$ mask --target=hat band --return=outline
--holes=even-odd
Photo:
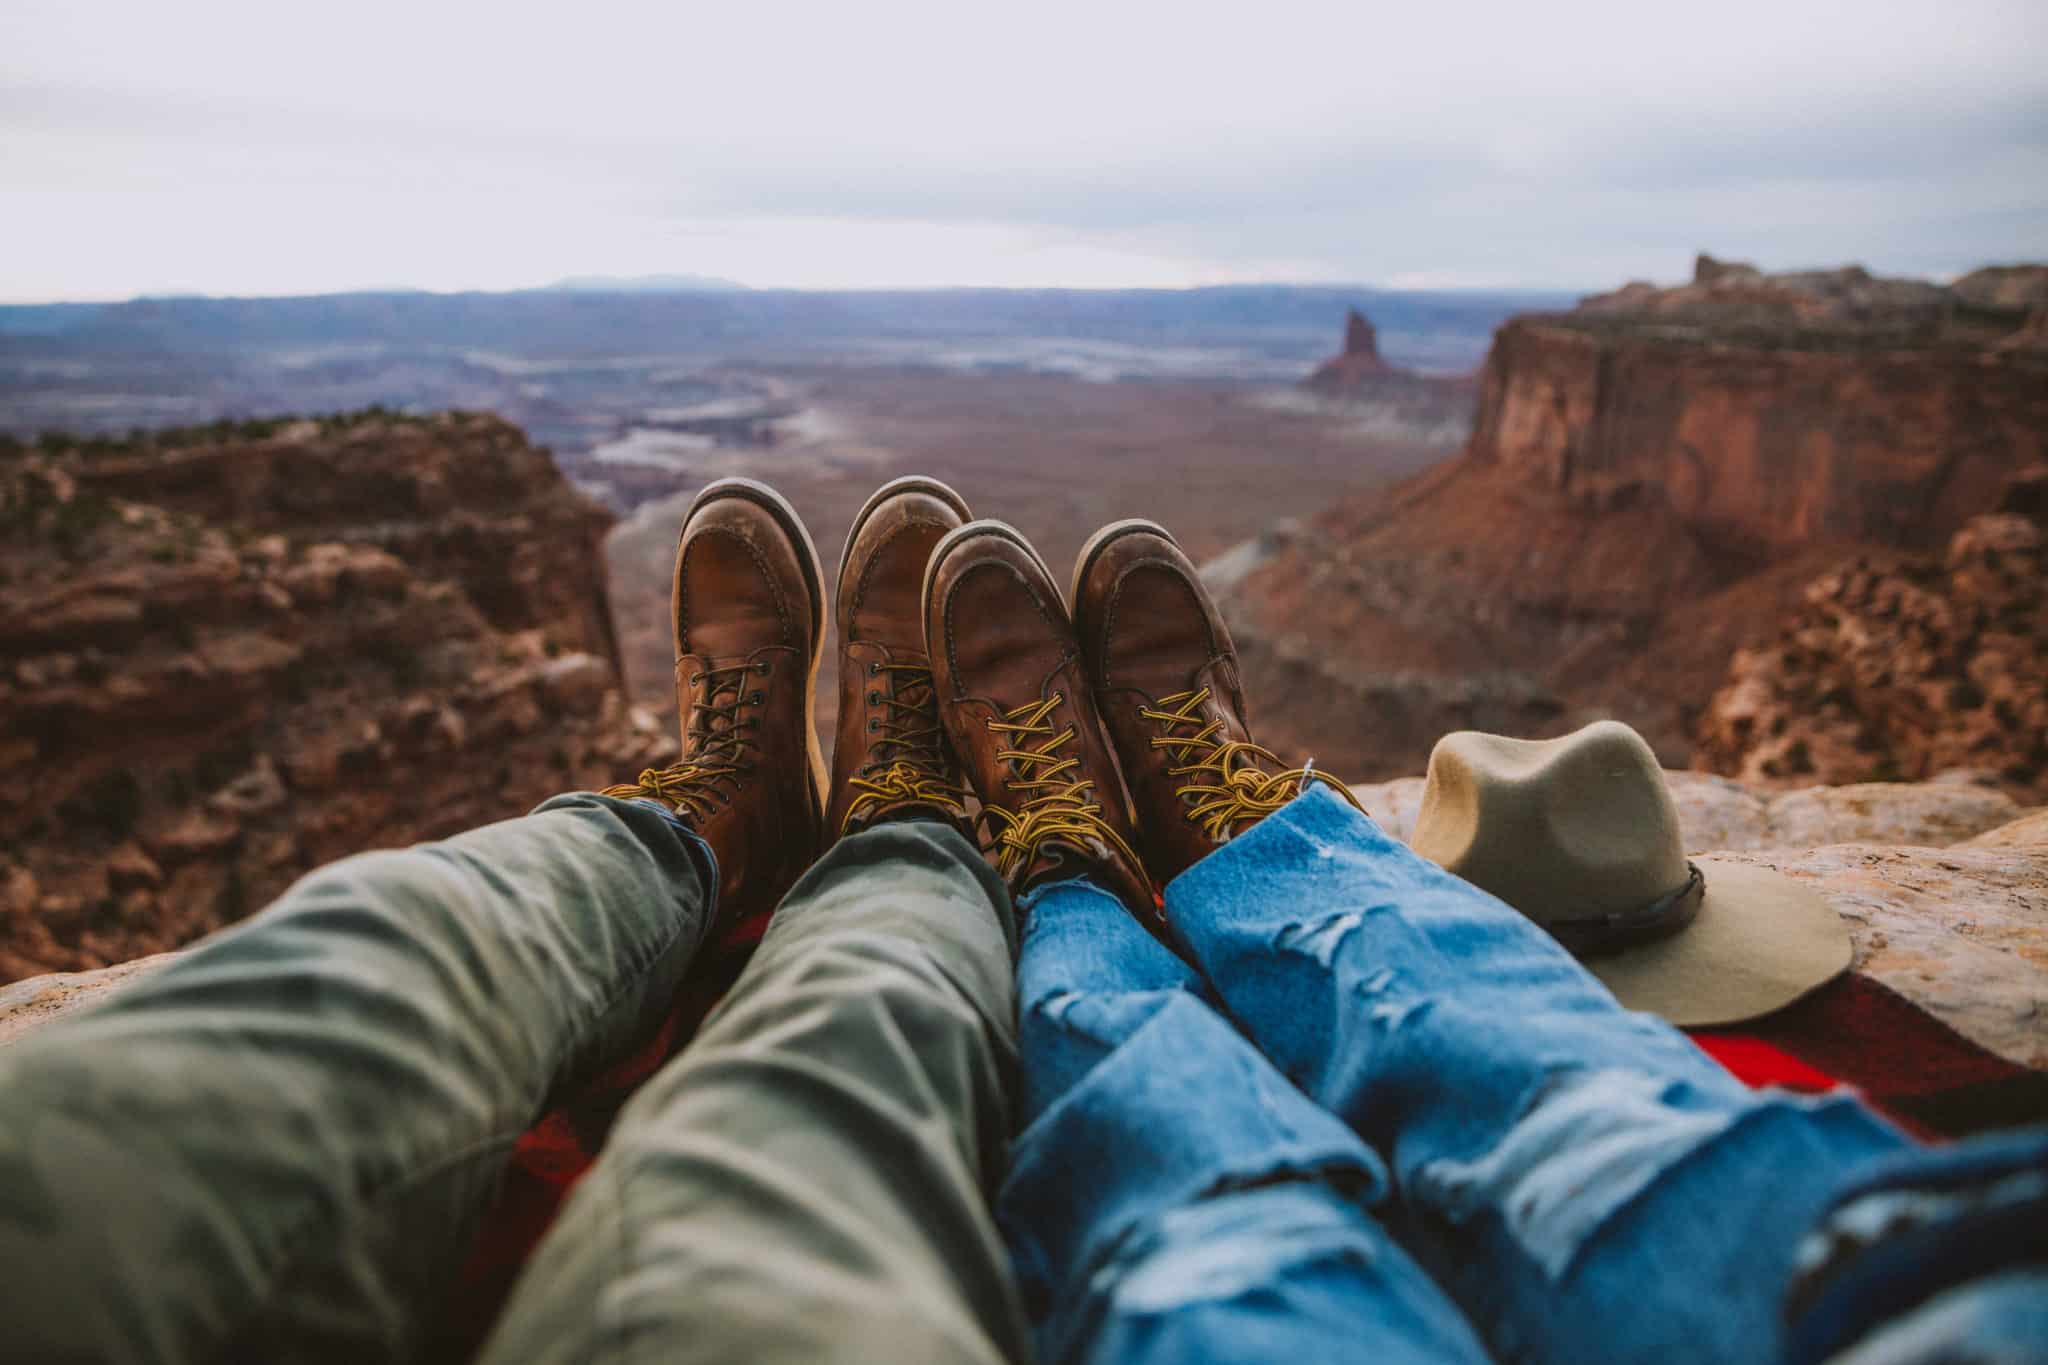
[[[1680,888],[1644,907],[1596,916],[1543,921],[1540,926],[1576,957],[1583,958],[1605,955],[1673,935],[1687,927],[1697,915],[1704,901],[1705,879],[1698,865],[1688,862],[1689,878]]]

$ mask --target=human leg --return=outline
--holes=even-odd
[[[400,1359],[416,1349],[518,1134],[560,1093],[622,1054],[657,1021],[712,918],[705,847],[670,815],[649,805],[585,794],[553,799],[534,814],[432,844],[351,858],[308,875],[271,907],[91,1010],[0,1050],[0,1278],[10,1350],[32,1359],[148,1360],[293,1359],[355,1352]]]
[[[842,709],[829,811],[840,840],[776,912],[758,954],[697,1040],[637,1096],[526,1275],[491,1345],[494,1358],[592,1359],[669,1358],[980,1360],[1013,1358],[1025,1350],[1021,1311],[985,1199],[1001,1168],[1015,1065],[1010,909],[1006,891],[964,835],[961,773],[941,742],[916,590],[932,543],[967,514],[956,493],[933,480],[912,477],[884,486],[863,510],[850,537],[837,591]]]
[[[1200,977],[1091,883],[1061,881],[1028,897],[1018,985],[1028,1125],[997,1208],[1012,1247],[1043,1360],[1052,1361],[1247,1361],[1357,1359],[1380,1361],[1486,1361],[1475,1331],[1371,1214],[1386,1192],[1384,1165],[1342,1124],[1297,1091],[1210,1006]]]
[[[1210,1006],[1200,976],[1131,918],[1117,900],[1084,880],[1047,885],[1027,898],[1019,982],[1024,1092],[1032,1121],[1018,1142],[999,1208],[1045,1361],[1369,1359],[1437,1362],[1487,1359],[1461,1314],[1369,1211],[1388,1192],[1383,1165],[1351,1131],[1291,1086]]]
[[[1035,1120],[1020,1140],[1000,1205],[1046,1357],[1057,1360],[1328,1358],[1367,1351],[1388,1361],[1484,1359],[1457,1313],[1365,1210],[1384,1188],[1380,1166],[1354,1135],[1291,1088],[1203,1001],[1196,975],[1157,940],[1155,900],[1132,848],[1117,772],[1102,742],[1072,625],[1041,561],[1019,534],[996,523],[972,523],[939,543],[926,578],[926,632],[945,727],[989,818],[998,868],[1029,906],[1021,977],[1026,1103]]]
[[[551,1097],[618,1055],[664,1012],[699,941],[776,902],[814,854],[823,807],[807,712],[824,627],[816,557],[785,503],[756,484],[713,485],[694,503],[680,542],[674,586],[682,756],[627,787],[550,802],[540,813],[423,848],[354,859],[310,876],[273,908],[90,1013],[0,1055],[0,1250],[16,1342],[99,1359],[405,1357],[422,1348],[423,1301],[452,1274],[513,1141]]]
[[[1179,876],[1167,889],[1167,916],[1231,1011],[1273,1062],[1390,1160],[1402,1201],[1436,1263],[1499,1351],[1540,1359],[1644,1358],[1663,1350],[1706,1361],[1770,1358],[1796,1243],[1836,1186],[1872,1160],[1908,1148],[1909,1141],[1854,1100],[1751,1092],[1661,1020],[1626,1011],[1564,951],[1519,913],[1414,855],[1349,806],[1322,792],[1310,792]]]
[[[485,1354],[491,1360],[965,1360],[1016,1359],[1025,1339],[1013,1282],[985,1202],[1002,1165],[1015,1063],[1008,899],[976,851],[955,832],[933,822],[888,823],[842,841],[791,892],[739,982],[688,1048],[627,1105],[602,1153],[531,1262]]]
[[[1166,920],[1228,1012],[1282,1071],[1316,1101],[1351,1124],[1392,1166],[1404,1229],[1502,1356],[1520,1359],[1770,1359],[1796,1241],[1839,1179],[1906,1140],[1850,1099],[1810,1101],[1750,1093],[1662,1021],[1630,1013],[1531,921],[1380,833],[1341,786],[1307,769],[1286,770],[1251,738],[1235,647],[1194,566],[1160,527],[1135,521],[1106,528],[1085,547],[1075,570],[1076,615],[1099,704],[1133,792],[1148,862],[1165,879]]]

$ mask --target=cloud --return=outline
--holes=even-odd
[[[1202,283],[1222,279],[1459,279],[1583,287],[1681,271],[1696,246],[1795,265],[1859,258],[1875,268],[1948,273],[1987,259],[2048,256],[2048,12],[2029,2],[1723,4],[1712,15],[1641,4],[1384,6],[1093,4],[1056,0],[1005,12],[903,0],[852,6],[421,5],[380,0],[314,13],[275,4],[16,0],[0,18],[0,298],[115,296],[135,291],[290,292],[404,281],[442,288],[519,286],[568,274],[690,272],[790,285]]]

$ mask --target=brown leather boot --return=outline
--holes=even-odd
[[[1157,924],[1156,900],[1135,851],[1116,766],[1102,739],[1074,633],[1053,581],[1037,554],[1017,531],[999,522],[978,520],[949,533],[933,551],[923,582],[924,618],[942,724],[983,806],[995,868],[1017,894],[1048,880],[1088,874],[1121,899],[1147,925]]]
[[[840,704],[826,827],[828,840],[892,819],[935,819],[950,823],[972,838],[965,780],[940,725],[924,631],[921,591],[924,571],[933,548],[945,534],[969,520],[967,505],[955,491],[935,479],[912,475],[888,482],[869,499],[850,530],[839,573],[835,618],[839,636]]]
[[[1224,842],[1292,799],[1311,781],[1323,783],[1357,806],[1348,786],[1313,768],[1290,769],[1251,738],[1235,645],[1195,566],[1162,526],[1133,519],[1108,525],[1088,540],[1077,560],[1070,592],[1090,684],[1132,795],[1148,868],[1162,885]]]
[[[822,573],[814,545],[792,506],[771,488],[751,480],[730,477],[707,486],[692,503],[681,533],[673,585],[673,616],[682,749],[675,765],[641,772],[637,783],[606,789],[605,796],[660,798],[686,819],[713,849],[719,868],[719,927],[770,911],[820,852],[825,769],[814,726],[812,688],[823,649]]]

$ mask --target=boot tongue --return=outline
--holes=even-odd
[[[919,802],[904,802],[887,806],[858,821],[848,832],[856,832],[887,823],[908,822],[924,822],[944,825],[957,831],[972,844],[975,839],[973,828],[965,818],[947,809]]]
[[[1051,882],[1093,875],[1109,860],[1108,851],[1092,840],[1061,839],[1044,841],[1038,848],[1018,879],[1020,892]]]
[[[935,714],[936,697],[931,674],[928,670],[917,674],[896,674],[895,697],[902,705],[924,709],[933,709]]]
[[[937,700],[932,674],[922,657],[900,658],[896,651],[882,645],[879,660],[882,691],[897,705],[884,709],[881,733],[870,746],[869,768],[884,768],[904,758],[928,765],[934,748],[939,746]],[[933,732],[915,741],[905,738],[904,731],[929,730]],[[918,672],[899,671],[894,665],[913,665]]]
[[[931,721],[936,724],[936,695],[932,675],[927,663],[921,655],[908,658],[900,657],[898,651],[884,647],[881,651],[882,676],[886,680],[890,695],[902,705],[932,710]],[[891,665],[908,665],[917,667],[918,672],[892,671]]]
[[[1152,918],[1157,912],[1148,884],[1113,849],[1094,839],[1063,838],[1044,842],[1016,882],[1018,894],[1043,884],[1087,876],[1142,918]]]
[[[685,677],[696,677],[686,701],[692,712],[688,727],[691,753],[702,752],[708,741],[717,750],[732,747],[725,741],[738,727],[739,705],[743,705],[753,664],[749,658],[712,658],[687,655],[681,663]]]
[[[1211,692],[1202,709],[1208,718],[1223,721],[1223,728],[1216,737],[1225,741],[1245,741],[1250,739],[1248,727],[1239,709],[1239,693],[1235,671],[1227,657],[1219,657],[1212,660],[1193,675],[1192,684],[1197,690],[1206,686]]]

